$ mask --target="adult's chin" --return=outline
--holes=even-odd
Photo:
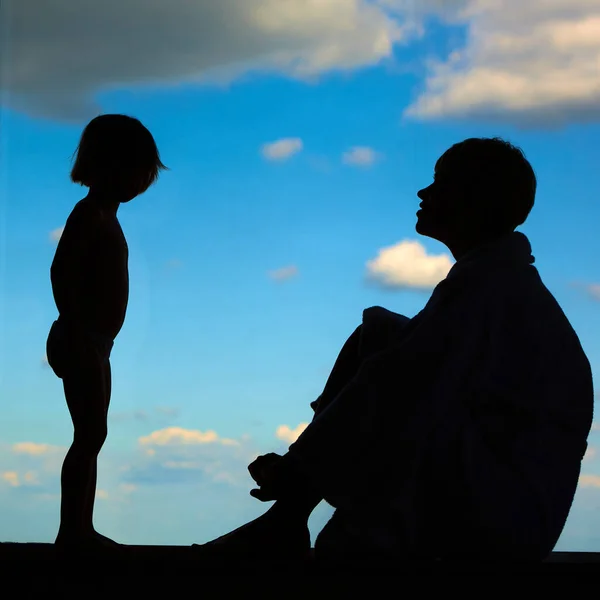
[[[435,239],[439,239],[438,231],[434,225],[430,223],[425,219],[421,217],[419,217],[416,222],[415,229],[417,233],[423,236]]]
[[[422,218],[418,217],[416,222],[415,227],[416,232],[422,235],[428,235],[427,231],[428,231],[427,225]]]

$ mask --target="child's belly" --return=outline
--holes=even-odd
[[[46,350],[48,362],[57,376],[61,378],[67,376],[71,371],[79,369],[90,363],[98,365],[109,361],[114,342],[111,336],[91,330],[80,328],[63,317],[59,317],[52,325],[47,339]]]

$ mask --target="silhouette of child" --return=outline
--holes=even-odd
[[[165,169],[152,135],[137,119],[117,114],[106,114],[93,119],[85,128],[76,151],[76,159],[71,174],[71,180],[89,188],[88,196],[77,203],[68,218],[57,248],[51,268],[52,289],[59,316],[51,327],[47,341],[48,362],[57,376],[62,379],[66,401],[74,427],[74,438],[62,466],[60,527],[55,543],[64,547],[104,547],[119,545],[94,530],[93,523],[93,510],[96,488],[98,455],[107,436],[107,416],[111,393],[111,370],[109,357],[115,340],[124,322],[127,307],[129,288],[127,243],[117,216],[119,206],[142,194],[157,180],[160,170]]]

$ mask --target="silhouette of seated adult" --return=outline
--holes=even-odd
[[[340,559],[366,555],[428,559],[542,560],[552,551],[563,529],[575,492],[592,420],[593,392],[591,369],[574,329],[536,271],[528,238],[514,230],[525,221],[534,203],[537,184],[534,172],[521,150],[498,138],[471,138],[453,146],[437,161],[433,184],[418,192],[421,203],[415,230],[446,245],[457,261],[423,308],[412,320],[379,307],[364,310],[362,323],[344,344],[321,395],[312,405],[315,413],[311,423],[283,457],[272,453],[260,457],[248,467],[258,487],[250,492],[256,499],[275,502],[265,515],[201,547],[206,550],[249,551],[254,556],[303,556],[310,550],[308,516],[323,499],[337,509],[314,543],[316,557]]]

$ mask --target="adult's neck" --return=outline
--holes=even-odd
[[[454,257],[457,262],[481,248],[487,246],[504,237],[512,232],[492,232],[478,233],[468,236],[462,236],[454,240],[448,242],[444,242]]]

